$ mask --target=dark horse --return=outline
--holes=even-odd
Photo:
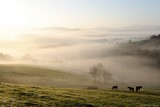
[[[139,90],[143,87],[141,86],[136,86],[136,92],[141,91]]]
[[[112,89],[114,89],[118,90],[118,86],[113,86]]]
[[[134,92],[134,88],[132,87],[128,87],[129,90]]]

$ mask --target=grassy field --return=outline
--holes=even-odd
[[[88,90],[87,87],[94,85],[89,79],[89,78],[83,75],[82,75],[55,70],[48,69],[39,67],[35,67],[20,65],[0,65],[0,107],[33,107],[31,106],[38,107],[159,107],[160,105],[160,90],[141,91],[140,93],[132,92],[127,91],[129,90],[120,90],[116,91],[110,90],[103,90],[107,88],[105,87],[104,87],[98,90]],[[26,85],[21,85],[24,84]],[[106,84],[101,84],[104,85]]]
[[[159,107],[160,105],[160,91],[143,91],[139,93],[126,91],[122,91],[104,90],[91,90],[83,89],[65,88],[45,87],[28,86],[5,84],[1,84],[0,87],[0,106],[5,107],[33,107],[31,106],[38,107]]]
[[[0,65],[0,82],[8,83],[19,84],[31,85],[48,86],[66,87],[81,87],[86,86],[90,84],[91,84],[91,82],[87,76],[83,75],[66,72],[62,71],[49,69],[36,66],[20,65]]]

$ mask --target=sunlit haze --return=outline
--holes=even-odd
[[[157,44],[155,46],[153,40],[150,44],[150,37],[153,35],[158,35],[160,32],[160,0],[0,0],[0,63],[5,64],[21,64],[43,66],[52,69],[58,69],[74,73],[81,73],[85,72],[89,76],[89,67],[98,63],[102,63],[106,69],[109,69],[112,73],[114,78],[118,81],[137,83],[135,82],[144,83],[148,85],[154,85],[158,87],[160,80],[159,67],[160,57],[158,56],[160,51]],[[148,82],[149,77],[152,76],[153,80]]]

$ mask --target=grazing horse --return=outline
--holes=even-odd
[[[143,87],[141,86],[136,86],[136,92],[141,91],[139,90]]]
[[[114,89],[118,90],[118,86],[113,86],[112,89]]]
[[[132,87],[127,87],[129,90],[134,92],[134,88]]]

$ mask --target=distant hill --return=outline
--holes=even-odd
[[[149,39],[154,40],[159,40],[160,38],[160,34],[156,36],[156,35],[151,36],[151,38]]]
[[[120,55],[136,56],[147,58],[149,58],[155,61],[155,62],[159,67],[160,63],[160,35],[154,35],[150,37],[150,39],[139,41],[134,42],[130,41],[127,43],[120,44],[113,52]]]
[[[0,82],[6,83],[23,84],[32,85],[49,86],[67,87],[82,87],[87,85],[91,83],[90,82],[86,76],[77,74],[69,73],[61,71],[48,69],[47,68],[37,67],[22,65],[0,65]]]

